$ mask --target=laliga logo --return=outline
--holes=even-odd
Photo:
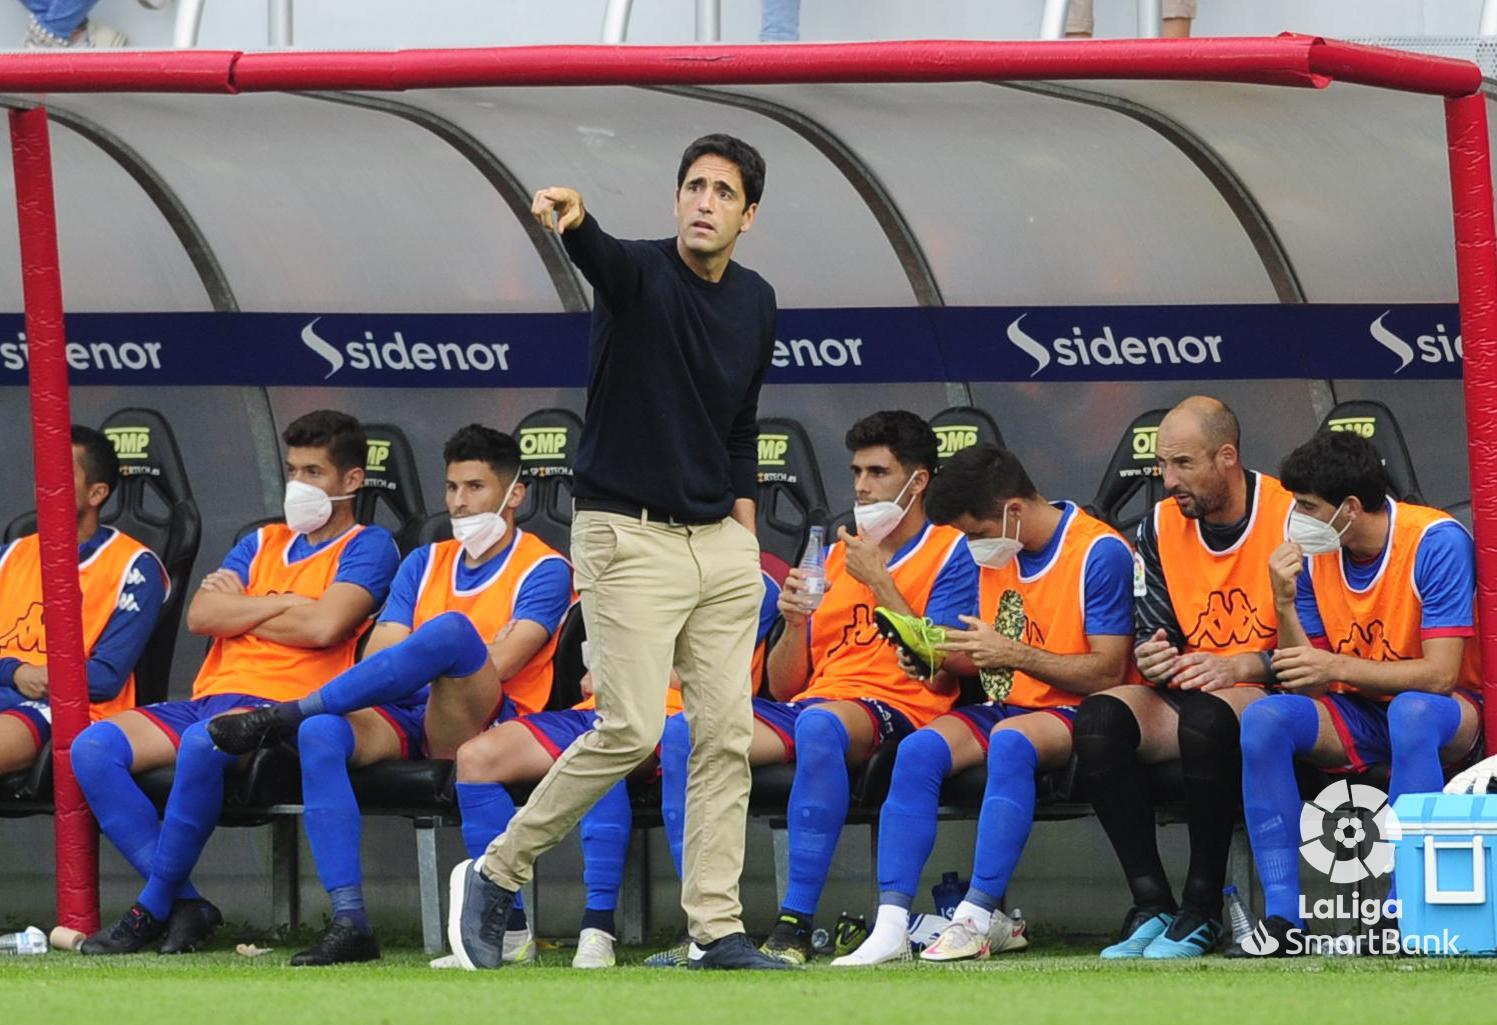
[[[1335,883],[1353,883],[1387,874],[1392,870],[1394,859],[1393,842],[1402,838],[1401,823],[1389,804],[1386,795],[1375,787],[1338,780],[1321,791],[1313,801],[1305,804],[1300,815],[1301,855],[1308,865]],[[1370,833],[1373,837],[1369,849],[1362,853]]]
[[[1402,373],[1416,358],[1423,363],[1460,363],[1463,359],[1463,344],[1461,336],[1448,337],[1444,323],[1436,323],[1436,334],[1424,334],[1417,336],[1413,345],[1395,333],[1384,324],[1384,320],[1393,311],[1387,310],[1368,326],[1373,339],[1399,359],[1399,365],[1394,374]]]

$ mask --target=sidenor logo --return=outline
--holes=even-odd
[[[300,335],[302,343],[327,363],[329,368],[323,379],[331,378],[345,367],[356,371],[427,372],[432,371],[507,372],[509,344],[485,342],[424,342],[408,343],[401,331],[393,331],[390,340],[379,342],[372,331],[363,331],[361,340],[350,341],[340,346],[327,340],[317,333],[315,326],[322,317],[317,317],[302,328]]]
[[[1407,368],[1417,358],[1419,362],[1431,364],[1456,363],[1463,361],[1463,345],[1461,336],[1457,333],[1453,338],[1447,335],[1446,325],[1442,323],[1435,324],[1435,334],[1419,334],[1412,345],[1385,325],[1385,320],[1393,311],[1387,310],[1369,325],[1369,331],[1374,340],[1399,359],[1399,366],[1392,372],[1397,375]]]
[[[1036,366],[1029,376],[1034,377],[1047,369],[1053,361],[1058,367],[1199,365],[1222,363],[1222,335],[1180,336],[1153,335],[1116,337],[1111,325],[1102,325],[1100,332],[1088,339],[1080,326],[1073,326],[1071,336],[1056,337],[1047,345],[1025,331],[1021,324],[1029,314],[1025,312],[1007,326],[1006,335],[1011,343],[1035,362]]]

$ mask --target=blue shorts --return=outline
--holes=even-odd
[[[772,730],[781,740],[786,748],[786,763],[795,761],[794,727],[799,715],[808,708],[828,701],[822,698],[810,698],[800,701],[782,702],[756,697],[752,702],[754,717]],[[873,740],[869,755],[887,740],[904,738],[915,730],[905,715],[886,703],[868,698],[848,699],[862,707],[873,724]]]
[[[424,691],[418,695],[418,700],[372,706],[372,710],[382,717],[392,728],[399,738],[401,748],[400,759],[410,759],[424,757],[427,751],[425,736],[426,696]]]
[[[1326,709],[1347,756],[1346,765],[1325,769],[1329,772],[1362,772],[1374,765],[1391,763],[1392,755],[1387,713],[1388,703],[1375,702],[1354,694],[1335,693],[1322,695],[1317,699]],[[1461,688],[1451,696],[1471,702],[1480,719],[1482,708],[1479,696]]]
[[[262,697],[234,694],[214,694],[202,698],[173,702],[167,702],[138,707],[136,710],[149,719],[168,736],[174,747],[179,747],[182,733],[189,727],[199,722],[204,722],[231,711],[252,709],[273,705],[278,703]]]
[[[959,718],[969,727],[985,752],[988,748],[992,732],[1001,721],[1023,715],[1040,713],[1053,715],[1066,725],[1074,737],[1074,725],[1077,710],[1075,706],[1062,706],[1042,708],[1030,708],[1004,703],[987,702],[982,704],[968,705],[954,708],[947,714]]]
[[[593,728],[598,718],[596,710],[565,709],[540,712],[519,717],[518,721],[528,729],[553,759],[557,759],[573,742]]]
[[[51,739],[51,714],[49,702],[28,700],[12,706],[0,712],[0,716],[8,716],[19,720],[31,733],[38,751]]]

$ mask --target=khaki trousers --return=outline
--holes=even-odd
[[[531,878],[535,859],[563,839],[600,796],[653,752],[663,731],[669,675],[676,668],[693,743],[688,769],[682,896],[691,936],[702,944],[742,930],[739,880],[742,870],[750,776],[748,754],[754,728],[748,680],[763,589],[756,538],[733,519],[701,526],[675,526],[612,513],[580,511],[575,515],[570,549],[588,638],[599,721],[561,755],[501,836],[492,841],[483,859],[483,873],[503,887],[517,889]]]

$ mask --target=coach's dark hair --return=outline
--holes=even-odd
[[[721,157],[732,162],[738,167],[743,183],[746,206],[758,203],[763,193],[766,169],[763,157],[753,146],[733,136],[717,133],[698,138],[687,147],[683,154],[678,168],[677,187],[679,191],[691,166],[703,156],[712,155]]]
[[[365,431],[357,419],[340,411],[323,409],[311,412],[295,419],[282,431],[282,439],[288,447],[323,448],[327,450],[329,460],[341,472],[365,466],[368,445]]]
[[[1370,441],[1352,432],[1323,430],[1295,449],[1283,460],[1278,474],[1284,487],[1295,493],[1315,495],[1337,507],[1348,497],[1355,495],[1368,512],[1383,510],[1390,483],[1381,458],[1375,446]]]
[[[934,475],[938,461],[938,439],[927,422],[916,414],[902,410],[876,412],[856,422],[846,433],[845,444],[850,452],[878,446],[887,447],[906,471],[913,473],[916,468],[924,468]]]
[[[993,443],[982,443],[962,450],[951,456],[939,469],[926,492],[925,505],[927,517],[937,524],[948,524],[964,514],[980,520],[1001,518],[1001,505],[1012,498],[1036,499],[1038,493],[1021,462],[1012,452]]]
[[[71,428],[71,444],[82,449],[82,464],[86,484],[105,483],[109,488],[110,495],[116,490],[119,480],[119,460],[114,446],[103,433],[83,425],[73,424]]]
[[[472,423],[459,429],[444,445],[443,454],[444,464],[467,461],[481,461],[487,464],[501,481],[508,481],[518,474],[521,466],[521,454],[517,443],[511,436],[495,429],[476,423]]]

